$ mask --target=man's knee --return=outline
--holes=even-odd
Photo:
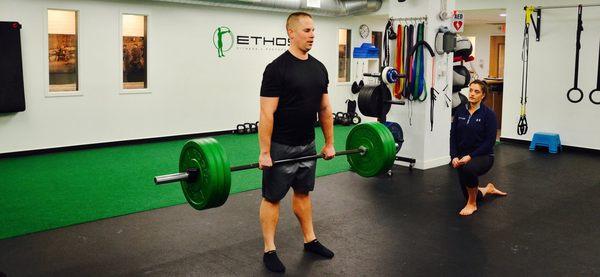
[[[294,191],[293,196],[293,209],[295,213],[298,213],[303,211],[310,207],[311,204],[309,194],[310,193],[306,192]]]
[[[298,199],[304,200],[309,198],[309,191],[299,190],[294,189],[293,194],[294,197]]]
[[[279,206],[280,200],[271,199],[264,197],[263,196],[262,201],[266,206],[277,207]]]

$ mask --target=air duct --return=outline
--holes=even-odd
[[[328,16],[333,17],[366,14],[376,12],[381,8],[383,0],[153,0],[151,1],[193,4],[220,7],[261,10],[281,12],[285,12],[304,11],[314,15]]]

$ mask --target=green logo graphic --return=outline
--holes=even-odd
[[[230,50],[233,46],[234,42],[234,37],[232,32],[229,27],[221,26],[217,28],[213,34],[213,43],[216,48],[218,53],[218,57],[225,57],[224,52],[226,52]]]

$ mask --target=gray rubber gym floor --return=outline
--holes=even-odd
[[[556,155],[528,151],[525,145],[502,144],[496,148],[497,158],[493,169],[482,181],[491,179],[510,195],[504,198],[486,199],[474,216],[463,218],[456,214],[464,204],[453,169],[445,166],[430,170],[409,172],[405,167],[394,167],[393,177],[362,178],[350,172],[319,178],[316,190],[313,194],[315,226],[319,240],[337,254],[332,260],[324,260],[303,252],[299,225],[290,209],[289,196],[284,201],[277,234],[278,252],[290,275],[401,276],[600,276],[600,159],[598,155],[567,151]],[[233,195],[223,207],[199,212],[183,205],[114,218],[0,241],[0,270],[10,276],[225,276],[247,276],[270,275],[262,266],[262,239],[257,216],[260,190]]]

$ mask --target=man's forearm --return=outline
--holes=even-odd
[[[271,140],[273,127],[274,118],[273,114],[267,114],[261,112],[259,126],[259,139],[260,153],[270,153],[271,144]]]
[[[333,132],[333,121],[332,110],[329,108],[322,110],[319,113],[319,120],[321,123],[322,130],[325,140],[325,144],[328,145],[333,145],[334,141]]]

